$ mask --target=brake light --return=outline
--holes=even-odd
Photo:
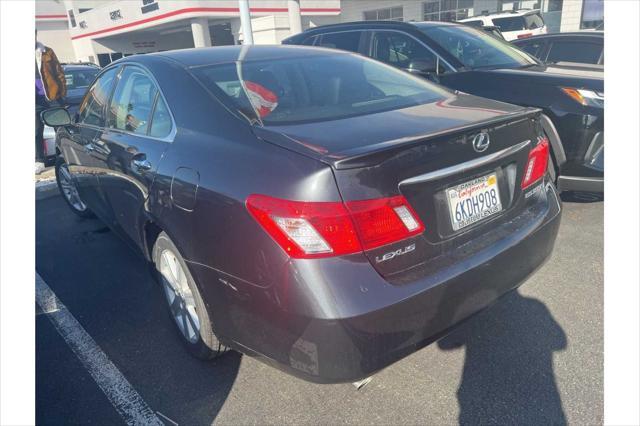
[[[403,196],[394,196],[396,197],[367,200],[353,201],[346,202],[346,206],[354,220],[360,241],[364,249],[367,250],[398,241],[422,233],[424,227],[406,200]]]
[[[522,190],[528,187],[543,177],[546,172],[548,163],[549,153],[549,142],[546,137],[542,137],[537,145],[530,151],[521,185]]]
[[[529,38],[530,37],[534,35],[531,33],[523,33],[525,34],[520,34],[516,37],[519,39]]]
[[[258,194],[248,196],[246,203],[248,210],[263,228],[285,252],[294,258],[313,258],[343,255],[367,250],[404,239],[422,233],[424,227],[404,198],[400,196],[387,198],[346,202],[310,202],[285,200]]]

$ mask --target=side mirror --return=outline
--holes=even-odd
[[[423,58],[419,59],[413,59],[409,64],[407,71],[418,74],[437,74],[437,61],[433,58]]]
[[[58,107],[45,110],[41,113],[41,118],[43,122],[47,125],[51,127],[57,127],[69,125],[72,123],[71,118],[68,111],[65,108]]]

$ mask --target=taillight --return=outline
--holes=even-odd
[[[285,200],[263,195],[253,194],[248,197],[246,203],[248,210],[263,228],[286,253],[295,258],[313,258],[343,255],[367,250],[404,239],[422,233],[424,227],[403,196],[378,199],[346,202],[309,202]]]
[[[396,196],[390,198],[386,198],[345,202],[347,207],[351,214],[357,229],[360,240],[364,249],[368,250],[416,235],[423,231],[424,227],[403,196]]]
[[[529,38],[530,37],[534,35],[531,33],[523,33],[525,34],[520,34],[516,37],[519,39]]]
[[[543,177],[546,172],[548,163],[549,153],[549,143],[548,138],[544,137],[539,139],[539,143],[531,150],[527,161],[521,186],[522,190],[528,187]]]

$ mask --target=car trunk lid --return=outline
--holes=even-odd
[[[521,195],[520,183],[530,150],[537,140],[536,116],[539,110],[522,108],[465,95],[460,95],[446,101],[352,119],[257,130],[257,134],[271,142],[315,158],[332,166],[338,187],[345,202],[374,199],[403,195],[426,228],[420,235],[369,250],[364,252],[378,272],[385,277],[410,269],[489,231],[491,222],[509,220],[518,210],[515,202]],[[448,198],[451,189],[483,179],[490,179],[497,189],[500,202],[500,211],[488,217],[458,228],[451,216]],[[474,149],[478,134],[487,139],[488,145]]]

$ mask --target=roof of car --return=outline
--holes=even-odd
[[[240,61],[259,60],[270,60],[284,58],[292,58],[304,56],[322,56],[330,54],[351,54],[349,52],[332,49],[313,47],[289,45],[237,45],[235,46],[220,46],[216,47],[183,49],[178,50],[139,55],[139,59],[158,57],[172,60],[178,62],[186,67],[194,67],[219,63],[224,63]],[[136,56],[127,57],[124,62],[136,62]]]
[[[541,12],[537,9],[519,9],[519,10],[499,12],[486,14],[481,14],[475,15],[471,17],[459,20],[458,22],[464,22],[470,20],[475,20],[481,18],[500,18],[509,17],[522,16],[526,15]]]
[[[553,38],[576,37],[595,38],[604,39],[604,32],[600,31],[581,31],[577,32],[552,33],[536,35],[521,39],[515,40],[511,43],[518,44],[527,42],[531,40],[548,39]]]
[[[344,22],[333,24],[324,25],[316,27],[312,27],[305,30],[304,33],[314,32],[318,31],[322,32],[326,30],[344,27],[356,27],[360,26],[364,27],[377,26],[389,26],[402,27],[415,26],[417,25],[425,27],[433,27],[451,25],[456,25],[456,23],[436,21],[423,21],[419,22],[413,21],[384,21],[369,20],[365,21],[360,21]]]

